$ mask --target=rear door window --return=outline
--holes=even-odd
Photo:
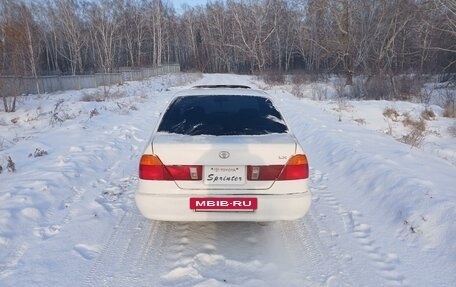
[[[275,108],[270,100],[264,97],[252,96],[230,95],[216,95],[214,96],[185,96],[176,98],[170,105],[166,111],[158,128],[158,132],[164,132],[188,135],[259,135],[275,133],[285,133],[289,131],[281,115]]]

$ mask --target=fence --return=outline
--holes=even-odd
[[[0,76],[0,93],[4,95],[33,94],[37,94],[39,89],[39,93],[47,93],[66,90],[77,90],[87,88],[94,88],[101,86],[121,84],[127,81],[140,81],[153,76],[164,75],[162,74],[180,72],[180,67],[177,63],[163,66],[133,70],[119,69],[119,73],[99,73],[92,75],[58,76],[43,76],[36,79],[33,77]]]

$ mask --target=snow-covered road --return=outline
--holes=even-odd
[[[0,152],[0,159],[10,155],[16,163],[17,173],[0,173],[0,286],[414,286],[456,286],[456,193],[456,167],[449,162],[398,142],[390,137],[348,121],[339,122],[337,117],[310,100],[299,99],[280,89],[273,89],[269,91],[308,154],[311,167],[310,187],[313,193],[313,205],[309,214],[301,220],[263,224],[227,222],[221,223],[178,223],[149,221],[143,218],[136,209],[133,198],[137,180],[137,163],[141,152],[160,113],[174,92],[165,89],[177,82],[178,76],[170,76],[118,88],[128,97],[111,101],[82,103],[78,92],[36,98],[14,115],[2,115],[0,129],[4,143]],[[231,75],[206,75],[194,84],[237,84],[258,85],[252,77]],[[65,113],[71,116],[60,125],[50,127],[48,112],[59,98],[65,99]],[[37,149],[46,150],[48,154],[41,157],[27,157]],[[8,124],[13,117],[19,117],[17,125]],[[97,109],[99,115],[93,116],[92,110]]]

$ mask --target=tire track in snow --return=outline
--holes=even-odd
[[[368,286],[373,281],[371,276],[376,276],[376,286],[408,286],[406,278],[399,272],[400,260],[396,254],[385,252],[383,247],[373,239],[372,231],[374,227],[363,221],[363,214],[355,210],[351,210],[342,205],[333,191],[329,190],[326,181],[330,182],[335,181],[327,173],[317,170],[311,170],[310,187],[313,194],[313,205],[310,212],[307,216],[314,214],[320,228],[327,222],[328,231],[335,242],[336,247],[344,254],[341,258],[346,262],[345,272],[349,273],[355,283],[351,286]],[[307,139],[319,134],[313,131],[310,135],[307,130],[325,130],[330,128],[322,121],[315,117],[309,115],[304,122],[302,115],[294,113],[293,109],[303,103],[285,92],[287,99],[278,98],[283,112],[288,112],[286,115],[292,129],[296,128],[298,139],[304,143],[312,143],[324,147],[326,138]],[[336,151],[320,149],[313,156],[318,157],[319,153],[325,154],[329,152],[336,155]],[[348,148],[348,152],[352,151],[353,147],[346,146],[337,152],[341,154],[347,153],[343,150]],[[343,163],[334,160],[330,165],[338,165]],[[281,97],[278,92],[276,96]]]
[[[19,261],[26,252],[28,248],[27,244],[19,243],[20,244],[15,244],[9,245],[4,249],[9,251],[0,264],[0,279],[5,278],[13,274],[13,271]]]
[[[291,222],[283,222],[281,225],[283,229],[282,235],[284,236],[284,241],[287,242],[286,247],[292,256],[295,263],[295,276],[306,279],[307,283],[305,286],[325,286],[329,287],[340,286],[355,286],[350,279],[345,276],[343,269],[343,265],[334,249],[334,245],[326,238],[324,233],[321,233],[316,221],[311,211],[303,220]]]
[[[105,131],[104,134],[109,136],[114,130],[118,134],[118,138],[114,142],[104,141],[106,144],[98,144],[88,143],[77,146],[70,146],[67,153],[63,156],[58,156],[55,166],[60,174],[63,167],[63,177],[73,191],[69,197],[64,200],[58,205],[52,206],[46,213],[46,220],[44,226],[35,228],[34,234],[43,239],[47,239],[58,234],[65,225],[72,220],[74,211],[72,205],[79,202],[86,192],[88,187],[97,188],[102,184],[102,190],[108,192],[115,188],[110,186],[106,187],[108,181],[100,177],[97,182],[93,182],[86,186],[79,188],[80,170],[82,172],[81,163],[91,163],[89,164],[84,164],[84,174],[97,173],[96,169],[89,167],[95,163],[97,166],[102,165],[106,166],[106,174],[116,174],[120,167],[120,161],[106,163],[104,159],[111,157],[107,155],[119,153],[120,149],[119,146],[125,145],[125,141],[131,137],[130,133],[134,133],[134,128],[128,127],[120,127],[114,126],[112,131]],[[136,151],[132,156],[138,155]],[[86,154],[88,150],[91,154]],[[126,137],[122,140],[121,136]],[[50,171],[55,173],[58,171]]]
[[[287,286],[305,287],[310,286],[355,286],[343,273],[343,265],[335,255],[339,251],[329,248],[318,234],[319,229],[315,220],[311,217],[303,221],[261,224],[244,222],[197,223],[157,222],[144,219],[138,214],[127,213],[121,220],[81,286],[176,286],[180,287],[193,286],[221,285],[225,286],[281,286],[285,281]]]
[[[58,234],[61,230],[67,223],[71,221],[73,211],[71,207],[74,202],[78,202],[82,197],[86,191],[85,189],[80,189],[73,186],[72,188],[73,192],[71,195],[58,206],[54,206],[49,209],[46,213],[45,219],[46,218],[44,226],[39,227],[35,228],[34,232],[35,236],[45,240]],[[62,212],[64,213],[60,219],[55,219],[57,213],[61,213]]]
[[[81,286],[129,286],[124,284],[135,279],[135,271],[132,267],[138,265],[134,263],[141,258],[141,252],[146,251],[146,246],[150,241],[146,236],[154,236],[153,224],[145,219],[140,215],[136,213],[127,212],[122,217],[107,241],[104,245],[102,251],[96,260]],[[119,272],[122,276],[118,276]]]
[[[396,254],[386,253],[382,250],[385,249],[373,239],[371,233],[371,226],[362,221],[362,214],[355,210],[350,210],[344,207],[332,192],[325,186],[324,181],[328,179],[328,175],[315,169],[310,178],[311,183],[311,187],[318,202],[317,209],[322,210],[325,204],[332,210],[333,215],[326,215],[324,216],[338,217],[342,220],[345,232],[350,234],[351,238],[356,240],[369,264],[373,268],[372,273],[379,275],[379,279],[384,282],[377,282],[377,286],[408,286],[405,282],[405,278],[397,269],[397,265],[399,260]],[[360,258],[351,257],[352,263],[359,261]],[[366,270],[367,266],[360,264]],[[318,200],[320,198],[324,199],[322,201]]]
[[[150,284],[136,284],[140,279],[140,274],[150,272],[144,264],[146,257],[152,253],[155,259],[155,246],[160,243],[160,239],[165,233],[163,223],[150,221],[141,216],[137,210],[128,208],[114,229],[108,241],[104,244],[101,252],[83,282],[81,286],[146,286]],[[114,160],[107,163],[104,172],[105,176],[98,179],[90,184],[92,188],[102,191],[95,201],[99,204],[109,213],[118,212],[124,210],[126,206],[134,206],[133,199],[134,193],[129,192],[135,189],[134,184],[137,180],[137,176],[131,176],[131,166],[120,160]],[[139,147],[132,142],[140,143],[144,140],[137,136],[138,128],[130,125],[111,126],[102,133],[112,139],[106,142],[103,150],[104,158],[116,158],[115,155],[121,150],[130,150],[129,159],[136,163],[139,155]]]
[[[68,189],[72,191],[70,195],[59,204],[53,206],[42,215],[44,223],[30,227],[34,235],[41,240],[46,240],[56,235],[60,232],[64,225],[70,222],[73,214],[72,205],[80,200],[86,191],[84,188],[78,188],[69,183]],[[59,156],[52,165],[44,169],[44,172],[52,175],[52,180],[43,181],[36,178],[42,178],[42,170],[36,172],[32,172],[28,175],[33,186],[43,182],[45,190],[52,190],[56,186],[58,181],[70,182],[79,177],[78,173],[74,171],[79,169],[79,163],[70,161],[68,157]],[[10,270],[14,269],[28,250],[30,244],[25,242],[21,239],[13,241],[7,241],[3,249],[7,251],[6,256],[1,256],[3,263],[0,263],[0,278],[4,278],[11,274]]]
[[[275,231],[271,233],[271,228],[254,223],[228,222],[210,223],[168,223],[171,227],[166,240],[167,244],[162,250],[163,257],[160,261],[163,268],[158,275],[159,279],[154,286],[198,286],[213,285],[242,286],[276,286],[285,275],[280,265],[285,261],[277,251],[277,246],[283,244],[278,242],[278,237],[274,237]],[[290,286],[304,286],[300,284]]]

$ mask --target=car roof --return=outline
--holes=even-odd
[[[205,85],[201,86],[196,86],[189,89],[182,90],[177,92],[173,97],[188,96],[208,96],[213,95],[211,96],[224,95],[238,95],[253,96],[257,96],[264,97],[270,99],[269,95],[265,92],[261,90],[251,88],[246,86],[238,85]]]
[[[214,85],[197,85],[192,87],[193,89],[210,88],[234,88],[247,89],[251,89],[251,87],[250,86],[234,84],[216,84]]]

